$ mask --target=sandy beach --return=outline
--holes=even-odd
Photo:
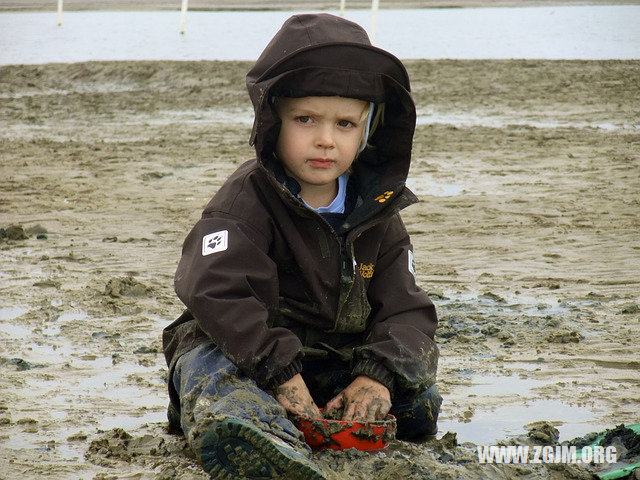
[[[442,320],[437,334],[442,356],[437,381],[445,399],[438,438],[420,443],[393,442],[383,453],[321,452],[314,456],[331,479],[587,479],[600,465],[485,465],[478,463],[475,443],[541,444],[540,431],[560,431],[547,439],[552,445],[619,425],[640,423],[640,102],[640,61],[407,61],[419,115],[409,184],[422,200],[403,213],[414,244],[419,283],[431,294]],[[183,310],[171,287],[184,237],[213,193],[239,164],[253,155],[248,140],[253,115],[243,82],[250,63],[240,62],[99,62],[0,67],[0,389],[0,479],[205,479],[181,438],[166,432],[166,369],[160,343],[160,331]]]

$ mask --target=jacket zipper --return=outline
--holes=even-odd
[[[355,272],[353,264],[354,261],[351,257],[350,253],[347,248],[347,244],[343,238],[336,236],[340,247],[341,267],[341,284],[350,283],[354,276]]]

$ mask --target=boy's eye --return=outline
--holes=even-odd
[[[348,120],[341,120],[337,123],[339,127],[340,127],[346,128],[351,127],[356,125],[352,122]]]
[[[310,116],[297,116],[295,119],[298,123],[307,124],[311,122],[312,120]]]

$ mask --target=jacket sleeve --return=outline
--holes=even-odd
[[[416,283],[412,247],[410,240],[400,216],[396,215],[391,221],[381,245],[374,272],[369,285],[368,296],[372,308],[368,333],[363,345],[355,349],[353,375],[366,375],[379,381],[389,388],[393,395],[412,395],[433,385],[435,381],[439,352],[434,340],[438,320],[434,305],[423,290]]]
[[[245,374],[256,381],[261,388],[273,388],[289,379],[302,370],[301,364],[302,348],[300,340],[287,328],[271,328],[269,320],[271,310],[277,308],[279,290],[276,264],[268,255],[270,240],[265,234],[243,221],[228,214],[215,213],[204,216],[194,227],[185,240],[182,255],[175,277],[175,289],[178,296],[196,318],[200,327],[233,363]]]

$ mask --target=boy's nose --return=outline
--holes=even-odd
[[[320,126],[317,131],[316,142],[316,146],[323,148],[330,148],[334,146],[334,141],[332,132],[330,126]]]

